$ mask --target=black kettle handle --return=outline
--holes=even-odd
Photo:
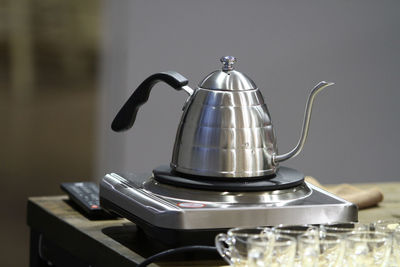
[[[133,125],[135,121],[137,113],[140,107],[148,100],[151,90],[155,84],[162,81],[166,83],[172,87],[177,90],[181,90],[184,85],[185,87],[188,83],[188,80],[180,74],[174,71],[167,71],[154,74],[150,76],[142,82],[123,106],[118,113],[114,119],[111,126],[112,130],[118,132],[130,129]]]

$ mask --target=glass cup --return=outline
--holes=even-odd
[[[298,239],[298,249],[300,258],[301,266],[304,267],[315,267],[319,266],[330,267],[337,267],[343,265],[344,246],[344,240],[341,235],[337,234],[332,234],[320,231],[319,235],[309,234],[302,235]]]
[[[234,266],[247,266],[248,251],[247,246],[247,242],[250,237],[255,237],[260,235],[263,229],[264,228],[256,228],[235,228],[231,229],[226,233],[221,233],[216,236],[215,240],[215,244],[217,249],[219,253],[222,257],[229,265]]]
[[[290,236],[268,233],[263,235],[259,236],[252,237],[248,239],[248,267],[293,267],[294,259],[296,251],[296,239]]]
[[[371,231],[356,231],[346,235],[345,244],[345,253],[344,257],[346,262],[346,266],[353,267],[364,267],[369,266],[384,267],[388,266],[391,249],[391,242],[392,240],[389,234],[381,232]]]
[[[318,235],[319,229],[318,231],[318,227],[311,225],[279,225],[269,230],[267,229],[263,231],[265,232],[272,231],[273,233],[290,236],[294,238],[298,241],[299,236],[306,234],[313,235]],[[301,260],[298,247],[297,245],[295,254],[294,265],[296,267],[300,267],[301,265]]]
[[[400,267],[400,226],[398,226],[393,234],[393,238],[392,255],[394,255],[395,261],[398,267],[399,265]]]
[[[400,227],[400,220],[380,220],[372,224],[374,225],[375,231],[383,232],[387,233],[393,238],[392,249],[390,258],[389,263],[389,267],[395,267],[400,266],[396,261],[395,246],[394,234],[396,230],[396,229]]]
[[[337,234],[342,236],[344,239],[346,235],[352,232],[363,231],[368,231],[373,230],[372,224],[368,224],[356,222],[339,222],[337,223],[323,224],[319,226],[320,231],[324,232],[328,234]],[[347,266],[346,260],[343,258],[342,260],[343,266]]]

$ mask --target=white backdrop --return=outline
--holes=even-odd
[[[346,1],[247,1],[221,0],[217,1],[145,0],[139,1],[105,1],[102,72],[100,79],[101,97],[99,104],[97,171],[100,178],[105,172],[150,171],[158,165],[169,164],[176,131],[186,94],[174,90],[163,84],[154,87],[149,100],[140,110],[134,127],[126,133],[113,133],[110,128],[111,121],[119,109],[139,83],[152,73],[169,70],[178,71],[190,80],[190,86],[195,87],[207,74],[220,67],[219,58],[226,55],[238,57],[237,69],[251,77],[261,90],[268,105],[274,124],[280,152],[285,152],[295,145],[299,137],[305,103],[309,90],[320,80],[334,81],[336,85],[325,90],[316,99],[308,140],[302,153],[296,158],[284,163],[318,179],[323,183],[375,181],[393,181],[400,180],[398,172],[398,152],[400,148],[399,132],[400,128],[399,108],[400,90],[399,82],[400,66],[400,1],[368,1],[364,0]]]

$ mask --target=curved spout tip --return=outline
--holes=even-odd
[[[329,86],[336,84],[334,82],[330,82],[322,81],[319,83],[324,83],[324,85]]]
[[[324,81],[322,82],[326,83],[327,86],[330,86],[336,84],[333,82],[328,82]]]
[[[327,87],[336,84],[332,82],[320,81],[322,82],[320,82],[313,88],[311,92],[310,97],[314,97],[316,94],[317,93],[323,89]]]

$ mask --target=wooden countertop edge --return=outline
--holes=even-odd
[[[110,246],[98,240],[91,232],[101,232],[101,229],[94,228],[90,231],[85,232],[81,229],[76,227],[71,223],[66,220],[54,215],[39,202],[49,200],[49,197],[29,197],[27,207],[27,222],[29,226],[39,232],[45,233],[45,237],[52,240],[56,244],[64,248],[68,248],[68,252],[80,258],[84,255],[87,257],[82,261],[90,262],[98,266],[110,267],[109,266],[131,267],[133,262],[137,264],[145,259],[112,239],[107,238],[108,242],[113,243]],[[52,196],[51,198],[59,200],[66,200],[68,196]],[[99,224],[99,228],[104,228],[104,221]],[[118,223],[113,219],[110,224],[114,225]],[[121,223],[128,221],[122,218]]]

